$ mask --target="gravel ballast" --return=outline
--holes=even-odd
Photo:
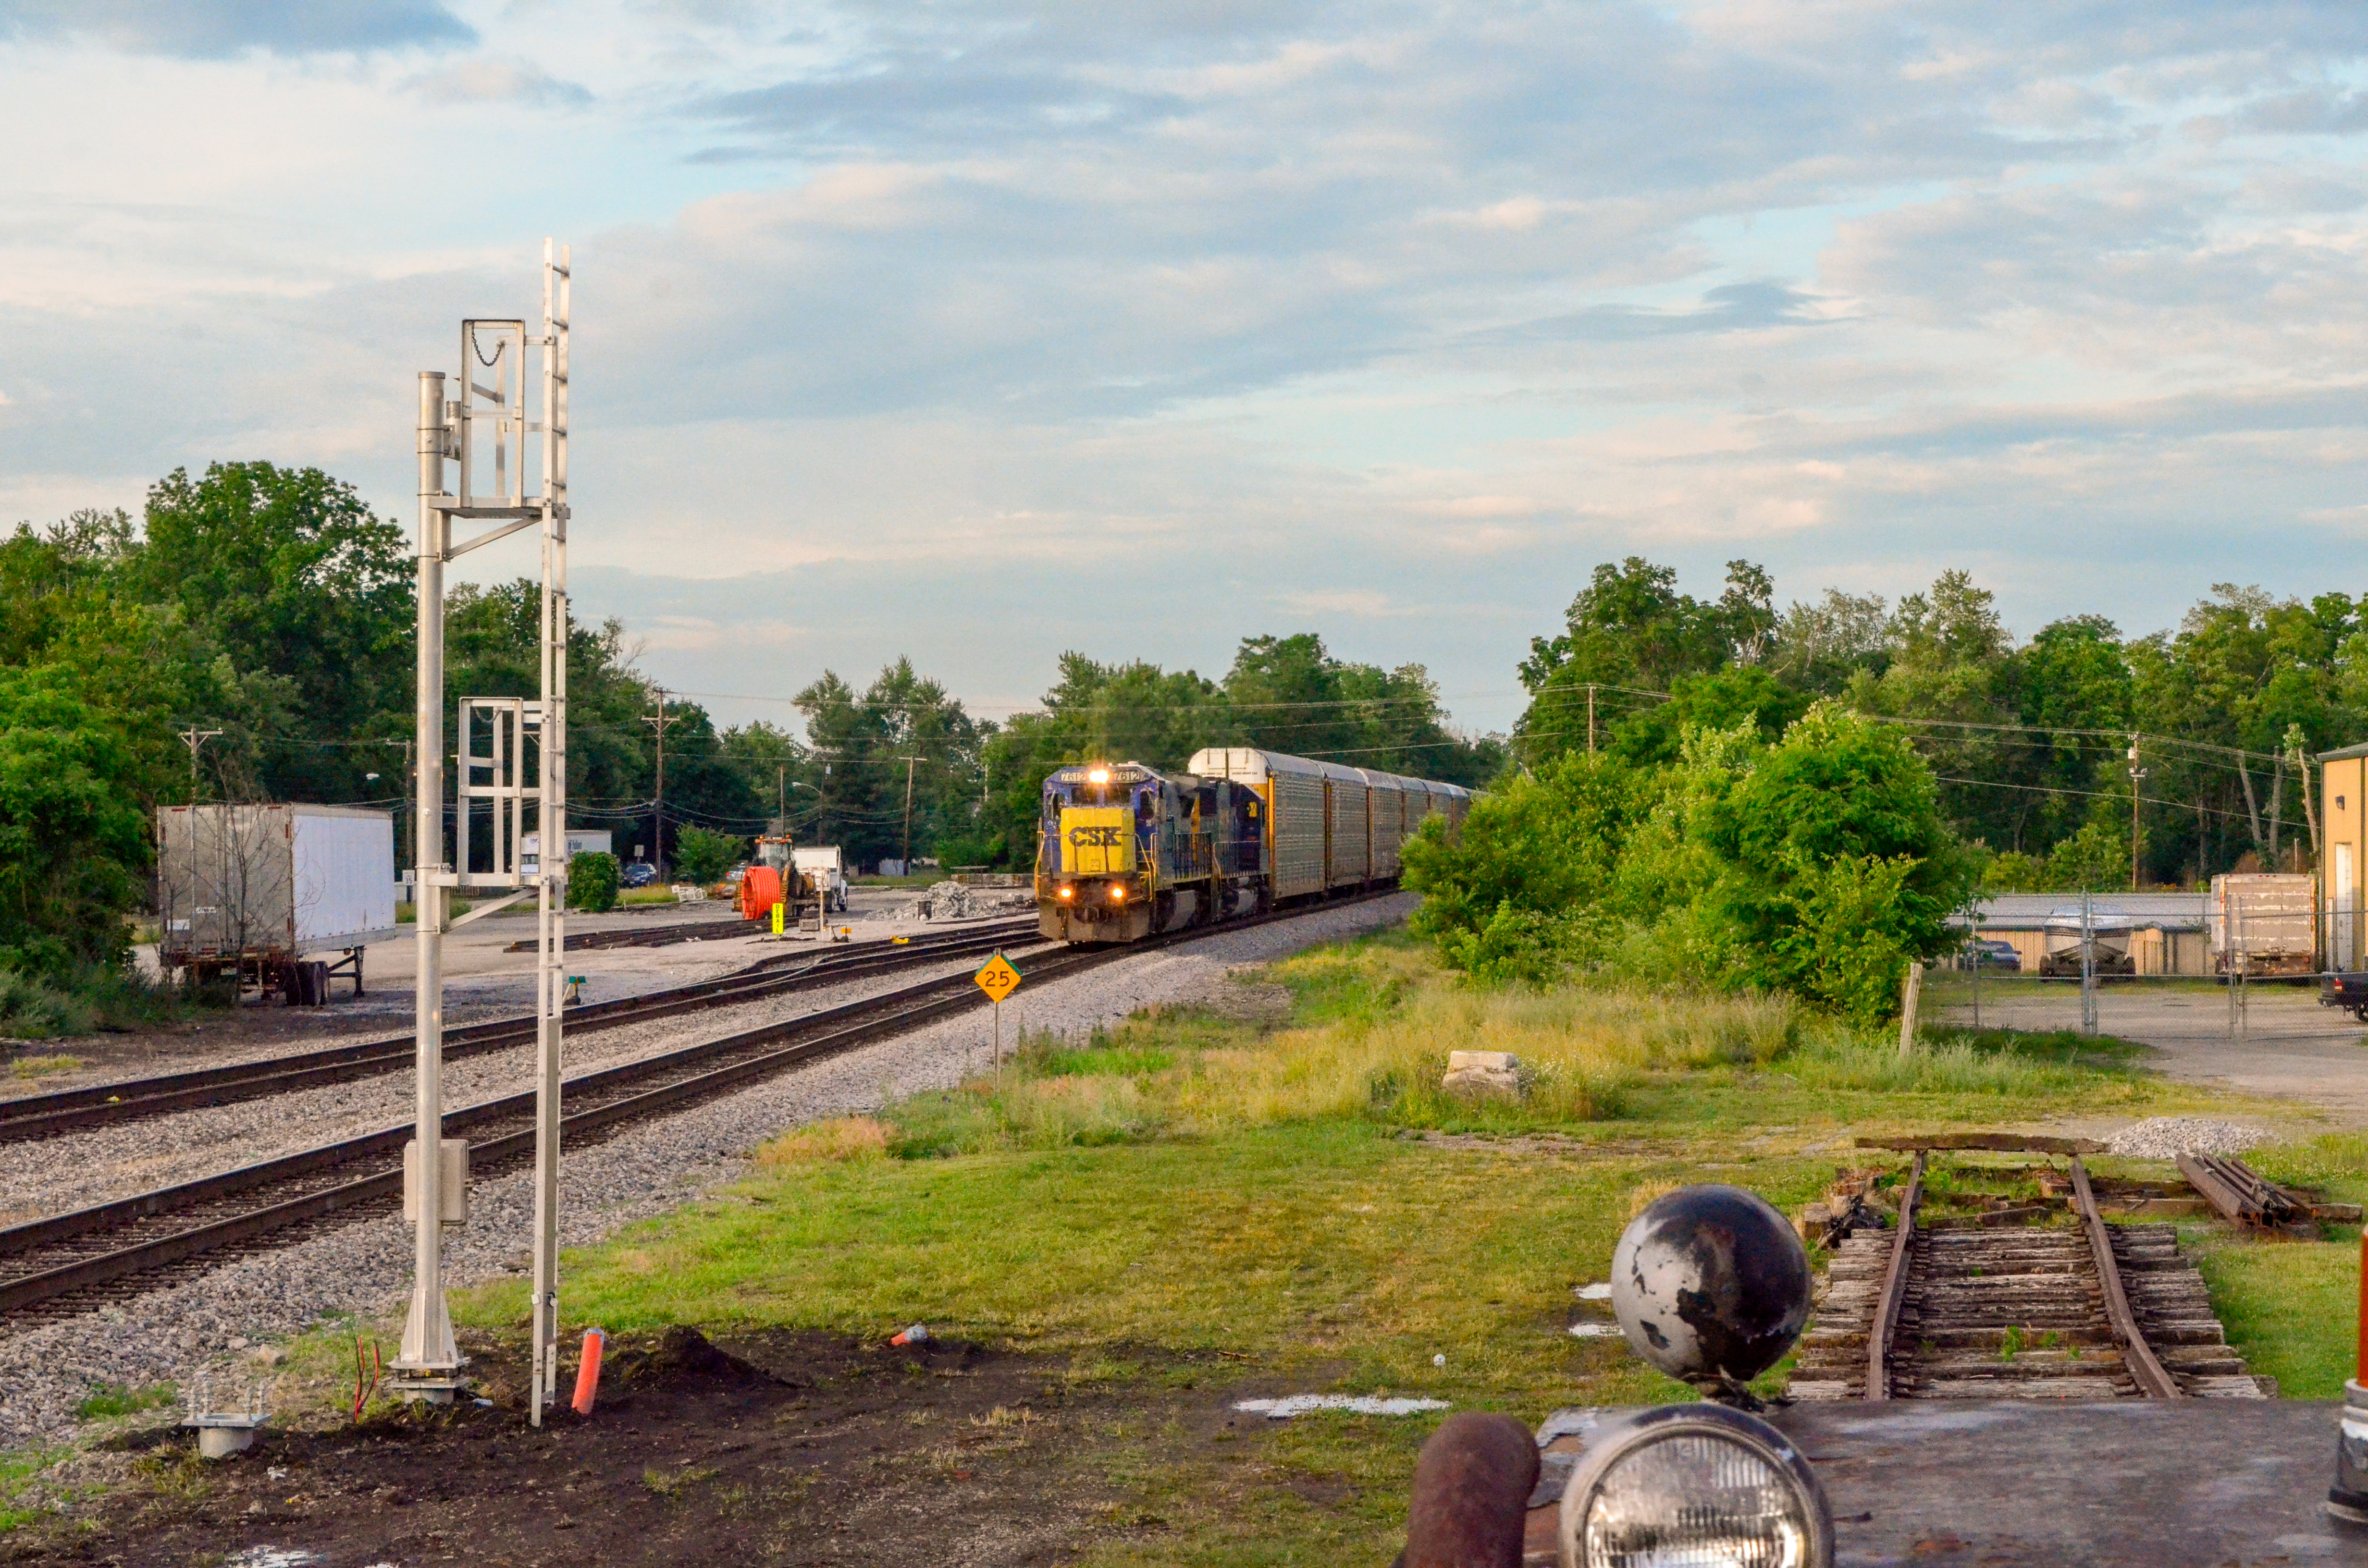
[[[0,1337],[0,1445],[61,1437],[73,1426],[73,1408],[96,1383],[180,1382],[232,1353],[233,1339],[260,1342],[338,1315],[388,1312],[409,1288],[410,1233],[393,1216],[354,1223],[109,1308]],[[981,1008],[897,1039],[865,1047],[566,1154],[562,1235],[565,1245],[592,1244],[624,1223],[665,1212],[738,1177],[756,1146],[805,1120],[867,1112],[905,1095],[951,1086],[987,1062],[990,1016]],[[1417,901],[1404,893],[1202,939],[1181,949],[1152,952],[1021,992],[1004,1006],[1007,1043],[1022,1028],[1076,1039],[1148,1006],[1185,1005],[1223,995],[1233,971],[1402,920]],[[448,1278],[456,1286],[524,1271],[529,1230],[531,1174],[523,1171],[472,1187],[469,1222],[447,1233]],[[822,1001],[807,992],[789,1010],[807,1010]]]
[[[0,1172],[0,1225],[63,1213],[404,1122],[412,1116],[415,1075],[406,1070],[292,1093],[218,1106],[10,1146]],[[569,1035],[564,1055],[570,1076],[877,994],[938,976],[969,972],[977,960],[958,959],[943,964],[784,994],[746,1004]],[[444,1065],[444,1104],[454,1108],[532,1087],[533,1046],[521,1044]]]
[[[2125,1157],[2170,1160],[2181,1153],[2236,1155],[2270,1140],[2270,1132],[2234,1122],[2201,1117],[2167,1117],[2144,1119],[2118,1131],[2106,1139],[2111,1153]]]

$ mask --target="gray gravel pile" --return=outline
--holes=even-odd
[[[976,919],[1008,915],[1034,907],[1034,892],[1022,889],[983,888],[949,881],[932,886],[916,907],[922,918],[936,921]]]
[[[260,1342],[347,1314],[398,1312],[411,1269],[409,1233],[391,1216],[349,1225],[290,1247],[222,1266],[200,1278],[89,1314],[0,1338],[0,1447],[60,1437],[72,1428],[72,1408],[97,1383],[188,1382],[199,1369],[237,1364],[236,1341]],[[657,1123],[639,1125],[565,1155],[563,1243],[589,1244],[631,1221],[661,1214],[737,1179],[756,1146],[806,1120],[872,1111],[892,1099],[955,1085],[988,1060],[990,1018],[983,1009],[810,1066]],[[1005,1005],[1005,1042],[1019,1026],[1074,1037],[1152,1005],[1176,1006],[1226,997],[1237,971],[1403,919],[1417,900],[1404,894],[1204,939],[1180,950],[1154,952],[1021,992]],[[451,1280],[463,1284],[525,1271],[531,1210],[530,1175],[525,1171],[472,1187],[469,1222],[447,1233]],[[819,1005],[812,993],[797,999],[801,1007]]]
[[[2111,1153],[2125,1157],[2171,1159],[2181,1153],[2237,1154],[2269,1141],[2271,1135],[2261,1130],[2220,1119],[2197,1117],[2150,1118],[2122,1129],[2106,1140]]]

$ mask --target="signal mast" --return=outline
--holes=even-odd
[[[391,1392],[406,1398],[448,1403],[464,1381],[443,1280],[443,1229],[466,1220],[467,1142],[442,1137],[442,940],[447,932],[529,898],[538,899],[535,1161],[532,1258],[533,1377],[529,1406],[535,1425],[556,1389],[558,1175],[567,856],[565,850],[569,339],[572,277],[569,250],[544,241],[541,332],[530,335],[526,319],[464,319],[456,389],[438,370],[419,373],[416,832],[412,877],[417,947],[416,1135],[405,1153],[405,1216],[416,1225],[415,1280]],[[531,528],[540,530],[540,698],[461,698],[459,704],[451,859],[445,859],[444,571],[456,557]],[[529,356],[539,356],[540,418],[528,418]],[[448,913],[455,891],[495,894],[456,919]],[[533,871],[523,866],[529,817],[539,841]],[[529,488],[529,436],[541,458]],[[456,543],[455,528],[491,524]],[[448,464],[458,464],[458,488],[448,488]],[[472,829],[482,822],[491,832],[472,846]]]

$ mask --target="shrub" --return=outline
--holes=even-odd
[[[568,900],[571,906],[590,913],[606,913],[617,907],[620,887],[620,869],[616,856],[603,852],[578,854],[570,859],[568,872]]]
[[[695,827],[684,827],[677,836],[675,851],[676,875],[688,881],[703,885],[716,881],[746,857],[747,846],[746,839]]]

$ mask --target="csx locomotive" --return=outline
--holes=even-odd
[[[1121,943],[1191,925],[1204,925],[1396,880],[1400,845],[1430,815],[1461,823],[1472,794],[1460,787],[1247,748],[1206,748],[1193,756],[1184,774],[1164,773],[1138,763],[1092,763],[1063,767],[1045,779],[1035,883],[1042,935],[1074,943]]]

